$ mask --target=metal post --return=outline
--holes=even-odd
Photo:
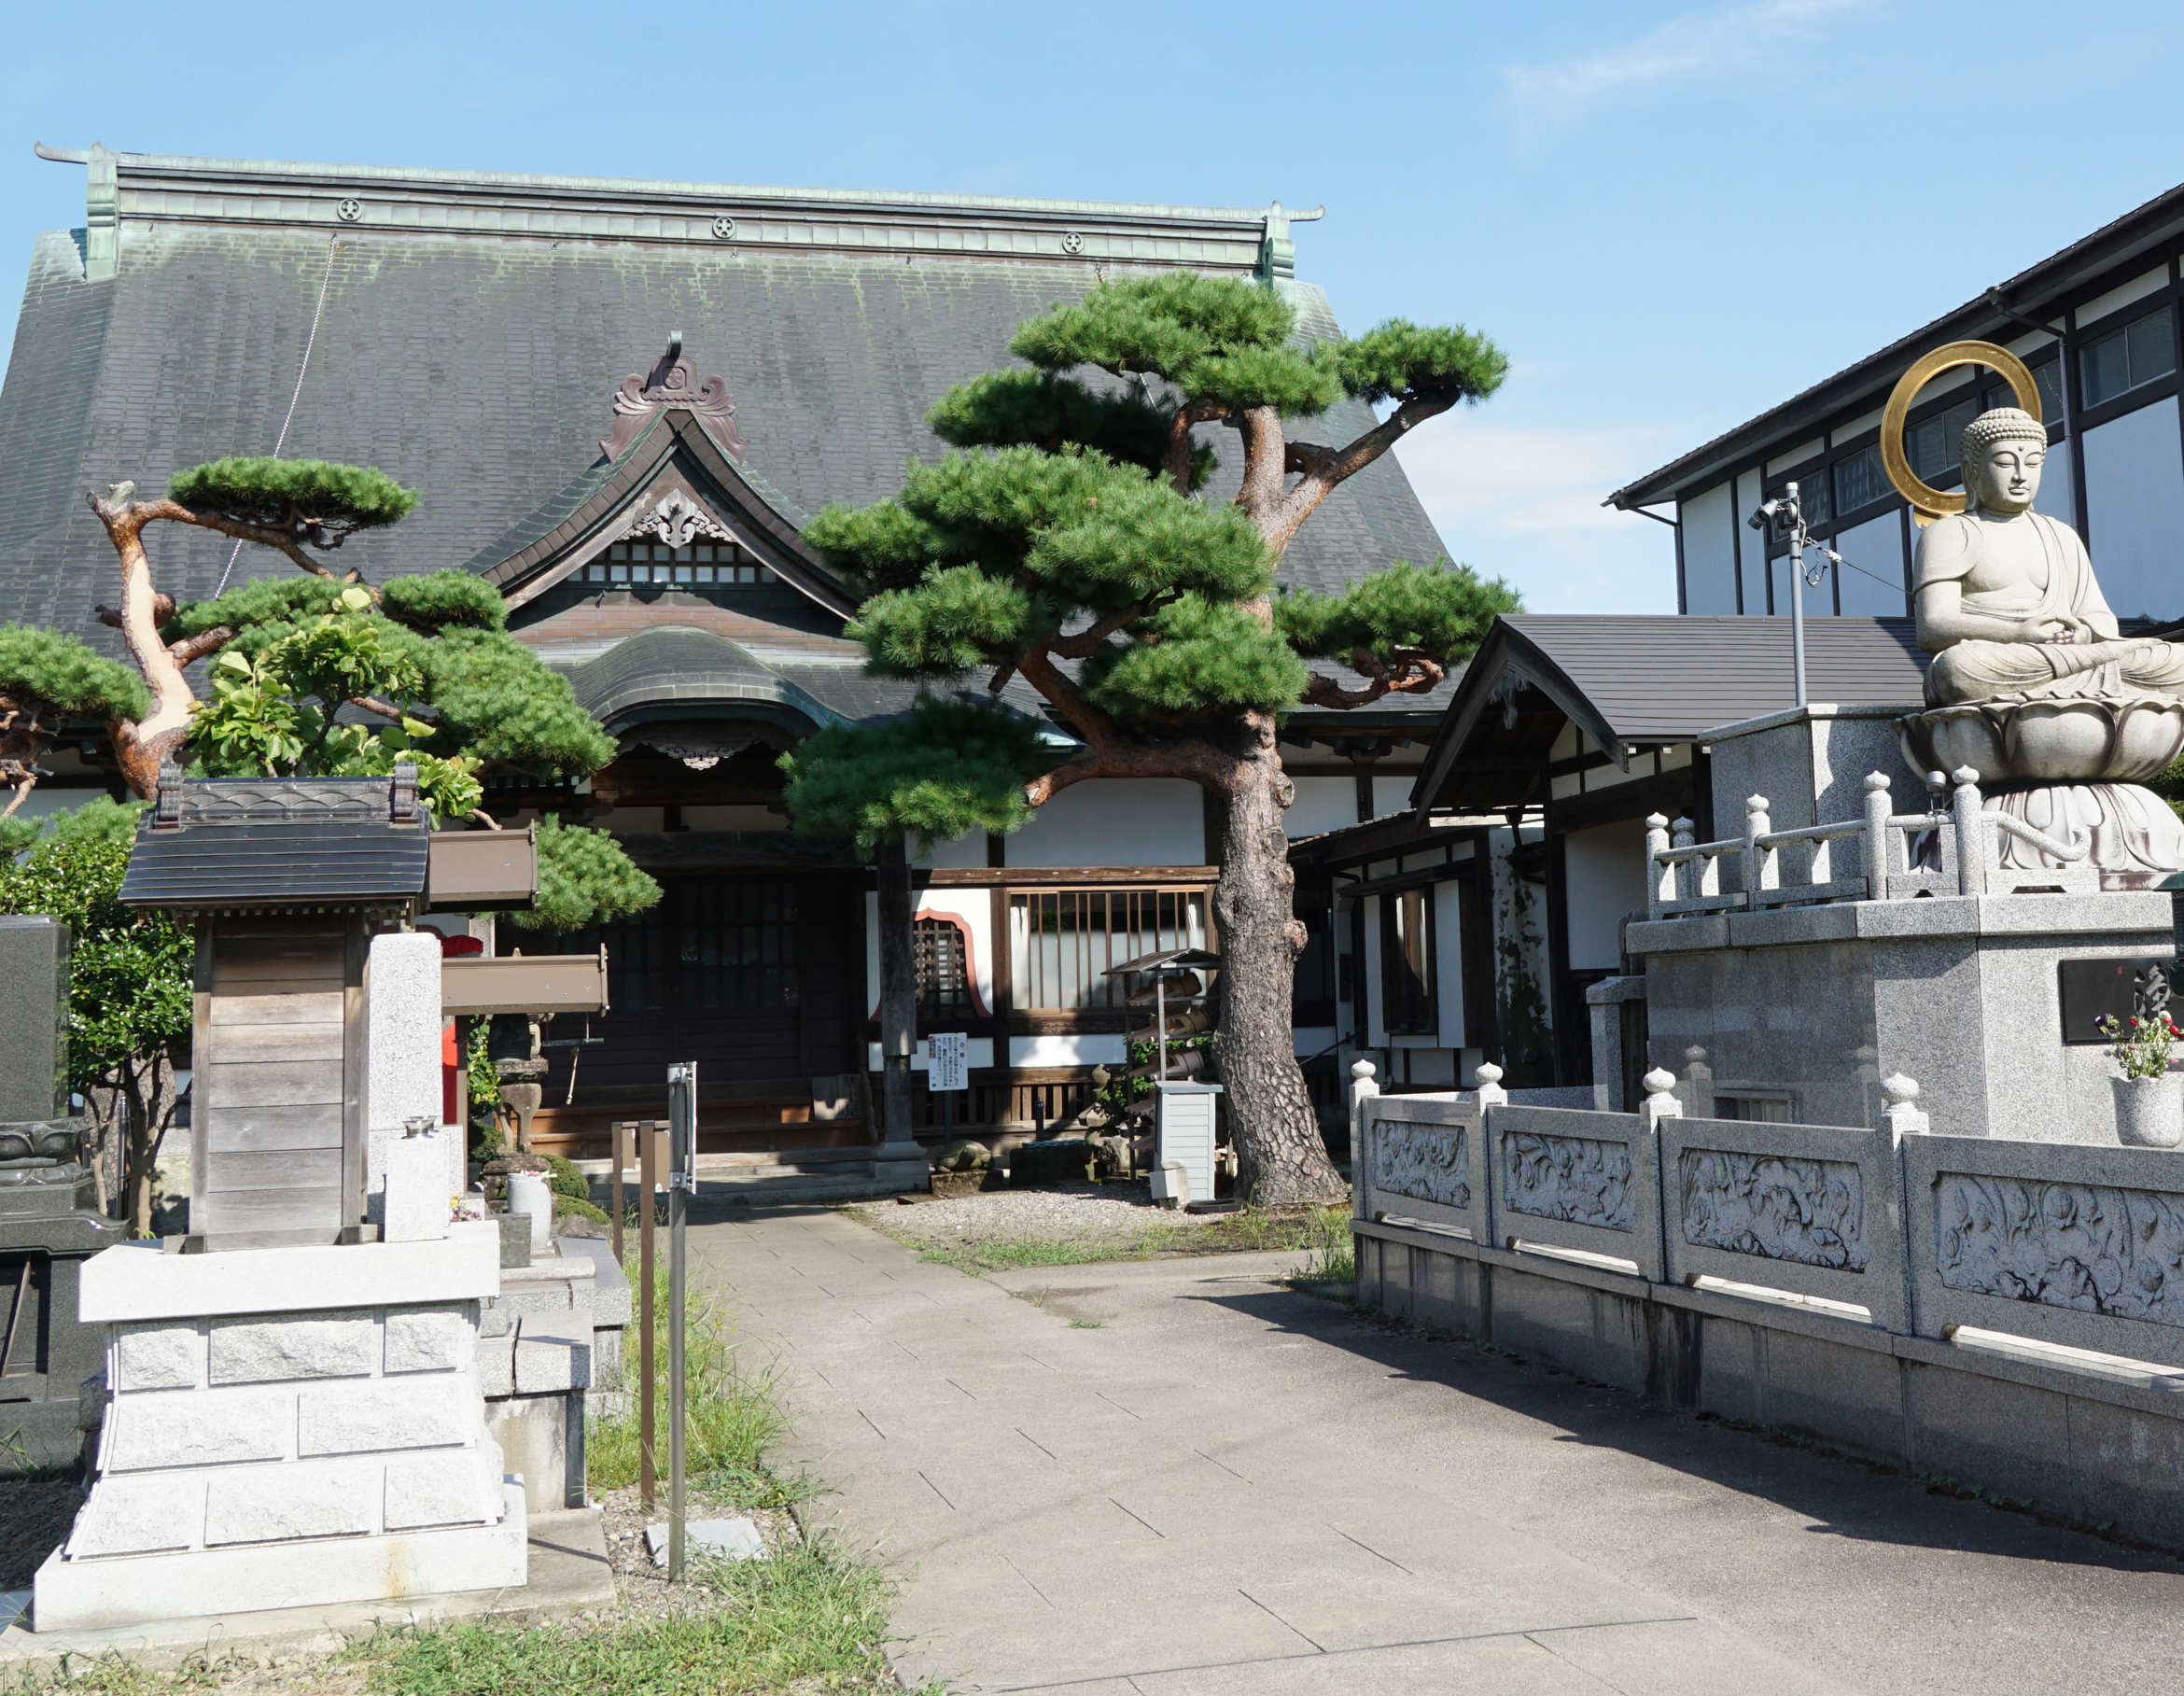
[[[1156,1086],[1167,1081],[1168,1066],[1167,1035],[1165,1010],[1165,970],[1156,970],[1155,976],[1157,1067],[1155,1076]]]
[[[632,1128],[623,1122],[610,1126],[610,1185],[611,1213],[610,1229],[612,1252],[618,1269],[623,1263],[624,1170],[626,1134]]]
[[[654,1336],[655,1196],[658,1137],[651,1121],[638,1127],[639,1153],[640,1227],[639,1330],[640,1334],[640,1497],[646,1510],[652,1508],[656,1497]]]
[[[669,1068],[670,1137],[669,1212],[670,1219],[669,1284],[669,1581],[680,1581],[685,1570],[685,1233],[688,1198],[694,1185],[696,1064],[685,1063]]]
[[[1784,499],[1787,502],[1790,521],[1788,565],[1792,574],[1790,585],[1792,626],[1795,704],[1800,709],[1807,706],[1808,698],[1802,600],[1807,528],[1796,482],[1785,484]]]

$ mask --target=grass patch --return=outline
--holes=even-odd
[[[1189,1225],[1164,1224],[1075,1237],[962,1237],[932,1243],[897,1227],[891,1216],[877,1210],[857,1214],[867,1225],[918,1251],[923,1261],[950,1265],[973,1276],[993,1271],[1175,1256],[1299,1250],[1311,1254],[1314,1268],[1348,1266],[1348,1270],[1314,1270],[1316,1283],[1353,1277],[1348,1207],[1251,1209]]]
[[[173,1693],[217,1689],[221,1682],[221,1666],[198,1660],[176,1669],[151,1670],[111,1651],[96,1657],[68,1658],[51,1671],[22,1669],[0,1681],[0,1689],[12,1696],[24,1696],[49,1691],[76,1692],[82,1696],[169,1696]]]
[[[740,1507],[784,1507],[794,1494],[763,1467],[763,1452],[788,1424],[777,1403],[774,1375],[744,1367],[730,1332],[726,1310],[710,1290],[693,1282],[686,1283],[684,1363],[686,1465],[693,1481]],[[642,1382],[639,1329],[634,1315],[623,1333],[623,1372],[628,1399],[623,1412],[591,1421],[586,1435],[587,1479],[595,1494],[637,1483],[641,1472],[642,1440],[638,1389]],[[654,1283],[656,1327],[654,1358],[656,1474],[664,1479],[669,1388],[666,1327],[668,1277],[665,1267],[656,1267]],[[632,1284],[639,1282],[634,1260],[629,1269]]]
[[[823,1544],[787,1549],[768,1560],[694,1564],[691,1583],[694,1611],[677,1618],[588,1627],[511,1628],[484,1624],[386,1633],[348,1652],[344,1659],[366,1668],[366,1689],[392,1696],[589,1696],[592,1692],[660,1696],[721,1696],[749,1692],[880,1692],[899,1689],[883,1653],[892,1586],[877,1571]]]

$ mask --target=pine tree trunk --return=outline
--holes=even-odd
[[[1245,724],[1246,742],[1227,800],[1222,868],[1213,898],[1223,956],[1221,1017],[1213,1045],[1239,1162],[1239,1191],[1255,1204],[1339,1198],[1344,1187],[1327,1155],[1293,1043],[1294,967],[1306,939],[1293,908],[1294,873],[1289,863],[1282,816],[1295,791],[1281,768],[1272,716],[1253,713]]]
[[[875,1141],[896,1149],[916,1147],[912,1121],[917,993],[912,932],[914,906],[911,874],[903,841],[899,837],[882,843],[877,853],[877,909],[882,1060],[881,1135]]]

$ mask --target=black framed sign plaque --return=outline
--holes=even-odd
[[[2062,1039],[2065,1045],[2093,1045],[2110,1041],[2099,1029],[2102,1019],[2112,1016],[2127,1030],[2131,1018],[2160,1015],[2175,1017],[2171,1005],[2172,983],[2184,969],[2184,963],[2173,959],[2142,958],[2065,960],[2059,962]]]

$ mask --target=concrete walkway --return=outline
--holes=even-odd
[[[798,1418],[788,1453],[836,1490],[817,1510],[850,1541],[893,1559],[910,1577],[895,1616],[904,1680],[942,1679],[955,1691],[1068,1690],[1078,1696],[1275,1696],[1293,1691],[1693,1696],[2068,1688],[2074,1694],[2184,1691],[2184,1566],[1976,1505],[1468,1349],[1394,1331],[1269,1283],[1300,1256],[1255,1255],[1052,1268],[976,1279],[931,1263],[837,1214],[783,1211],[692,1231],[707,1277],[733,1293],[745,1336],[777,1352]]]

